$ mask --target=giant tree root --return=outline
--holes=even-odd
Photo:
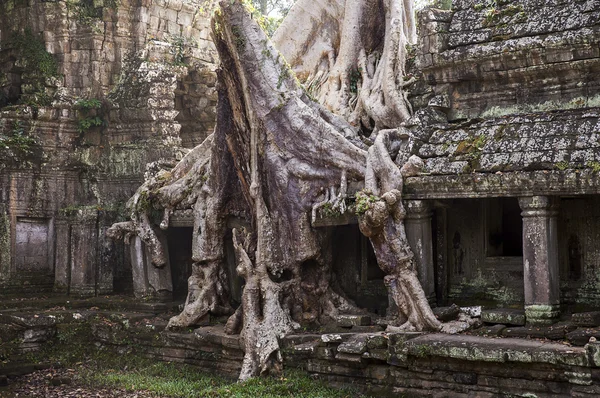
[[[360,231],[371,240],[380,267],[387,275],[385,281],[389,293],[401,313],[396,315],[401,323],[400,330],[440,331],[441,325],[432,312],[416,273],[413,260],[414,256],[407,240],[404,226],[405,210],[402,203],[401,192],[403,184],[403,175],[392,159],[390,155],[401,135],[397,130],[386,130],[380,132],[374,144],[369,150],[367,162],[367,173],[365,179],[365,189],[381,197],[372,203],[364,215],[359,218]]]

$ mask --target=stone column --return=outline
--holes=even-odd
[[[543,196],[519,197],[519,203],[522,210],[523,224],[523,255],[524,277],[525,308],[527,323],[533,325],[544,325],[553,323],[559,316],[560,293],[559,284],[558,250],[557,229],[558,198]]]
[[[426,296],[430,302],[435,302],[435,280],[433,260],[432,219],[432,212],[429,205],[426,201],[416,200],[410,200],[405,202],[407,212],[405,220],[405,226],[407,238],[415,257],[414,258],[419,280],[424,290]]]

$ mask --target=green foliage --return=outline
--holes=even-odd
[[[450,10],[452,7],[452,0],[434,0],[431,5],[431,7],[439,9],[448,10]]]
[[[171,45],[170,53],[171,53],[173,57],[172,64],[175,66],[186,66],[185,57],[185,49],[186,41],[184,37],[180,35],[175,35],[177,36],[172,36],[170,41]]]
[[[74,106],[76,109],[88,111],[94,109],[100,109],[102,105],[102,102],[97,99],[93,98],[91,99],[79,99],[75,102]]]
[[[84,133],[94,127],[98,127],[104,125],[104,120],[101,116],[102,101],[93,98],[91,99],[80,99],[75,102],[74,108],[78,110],[79,115],[78,124],[78,133]]]
[[[355,69],[351,70],[349,77],[350,83],[350,92],[355,94],[358,93],[359,88],[361,79],[362,79],[361,68],[357,68],[359,69]]]
[[[487,7],[483,4],[478,4],[474,5],[475,11],[483,11],[483,26],[497,25],[503,18],[516,16],[512,22],[524,22],[527,20],[527,16],[521,4],[510,4],[510,1],[506,0],[492,0]]]
[[[95,22],[102,20],[104,8],[115,10],[118,8],[118,0],[103,0],[102,5],[97,6],[96,2],[93,0],[67,0],[67,4],[68,10],[72,12],[77,22],[83,25],[92,27],[94,29]]]
[[[243,0],[244,4],[251,14],[268,36],[271,37],[283,20],[285,16],[295,1],[296,0]],[[271,16],[268,14],[276,14],[276,16]]]
[[[560,161],[555,164],[555,167],[559,170],[563,171],[569,168],[570,168],[569,162],[567,161]]]
[[[0,134],[0,151],[7,151],[11,157],[21,159],[33,154],[33,148],[38,142],[34,139],[26,134],[24,124],[20,121],[14,121],[11,128],[7,134]]]
[[[35,34],[28,27],[21,33],[17,32],[13,32],[10,36],[9,40],[0,47],[14,50],[17,59],[16,64],[23,69],[22,78],[22,82],[31,86],[33,90],[21,99],[21,103],[27,104],[35,109],[40,106],[47,106],[51,104],[51,97],[46,92],[46,83],[48,79],[59,77],[57,63],[52,54],[47,52],[42,38]]]
[[[370,190],[362,190],[357,192],[355,198],[356,198],[354,207],[354,211],[356,215],[360,216],[364,215],[367,211],[371,209],[374,203],[379,202],[380,198],[372,193]]]
[[[343,214],[336,208],[334,208],[333,204],[329,202],[326,202],[320,209],[319,214],[322,218],[337,217],[341,216]]]
[[[13,33],[9,41],[9,45],[17,51],[21,61],[26,69],[31,70],[41,77],[45,78],[58,76],[57,68],[57,64],[53,56],[47,52],[43,40],[32,32],[30,28],[26,28],[23,33]]]

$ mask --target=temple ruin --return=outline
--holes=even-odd
[[[600,4],[594,0],[469,0],[437,1],[416,12],[415,44],[407,44],[400,100],[407,100],[409,117],[398,126],[351,113],[344,104],[328,106],[346,119],[327,111],[329,85],[318,72],[322,62],[334,65],[313,31],[309,13],[299,7],[290,11],[305,30],[286,32],[286,21],[270,42],[240,5],[226,5],[211,24],[212,5],[203,0],[113,0],[62,2],[8,0],[0,5],[0,295],[10,299],[34,294],[76,300],[114,295],[134,297],[130,308],[172,313],[171,321],[157,326],[160,339],[137,335],[143,353],[164,360],[185,361],[235,377],[261,374],[275,362],[300,367],[335,383],[352,384],[373,392],[423,394],[431,388],[457,396],[494,396],[504,391],[541,396],[598,396],[600,360],[600,248],[600,94]],[[403,227],[427,306],[457,334],[399,330],[390,315],[400,313],[378,250],[364,225],[365,215],[377,201],[394,206],[398,197]],[[241,307],[248,313],[251,283],[283,285],[281,336],[267,343],[274,347],[256,369],[248,364],[247,335],[265,333],[261,315],[254,330],[242,321]],[[378,141],[396,167],[385,176],[400,174],[402,191],[392,198],[387,188],[364,198],[367,160]],[[103,344],[120,346],[128,330],[118,324],[111,329],[98,326],[95,338]],[[293,149],[290,140],[271,134],[300,112],[304,122],[290,128],[307,146]],[[370,63],[349,73],[348,97],[360,102],[359,90]],[[32,322],[30,314],[15,315],[22,319],[19,331],[52,329],[58,321]],[[342,21],[344,0],[320,15],[324,21]],[[382,51],[383,28],[362,44]],[[274,81],[252,75],[258,64],[276,72]],[[285,188],[312,202],[285,202]],[[342,31],[330,33],[332,43],[341,42]],[[296,248],[278,244],[284,238],[297,243]],[[291,228],[277,221],[301,220]],[[252,282],[252,267],[264,273]],[[411,160],[419,166],[401,173]],[[278,248],[266,254],[259,244]],[[255,193],[264,185],[275,193]],[[236,96],[250,86],[256,92]],[[209,232],[218,238],[201,241]],[[258,222],[268,218],[271,229]],[[271,93],[259,91],[271,83]],[[364,109],[375,107],[365,99]]]

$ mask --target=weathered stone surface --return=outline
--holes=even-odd
[[[349,354],[353,354],[358,355],[362,354],[367,351],[367,343],[369,339],[369,336],[364,334],[358,334],[349,339],[338,346],[338,352]]]
[[[458,316],[461,311],[461,308],[454,304],[449,307],[437,307],[432,309],[436,318],[443,322],[445,322],[457,319]]]
[[[591,311],[593,312],[574,313],[571,318],[572,322],[576,325],[580,327],[595,327],[600,326],[600,311]]]
[[[588,343],[591,337],[598,339],[600,339],[600,329],[596,328],[590,328],[586,329],[578,329],[568,333],[566,335],[567,340],[572,344],[576,346],[583,346]]]
[[[337,324],[342,327],[363,326],[367,326],[371,325],[371,317],[366,315],[339,315],[336,319]]]
[[[546,328],[545,337],[551,340],[562,340],[565,338],[566,334],[576,329],[576,327],[573,323],[569,322],[559,322]]]
[[[525,315],[523,311],[506,309],[498,309],[496,310],[483,310],[481,314],[481,320],[486,323],[497,324],[511,325],[515,325],[520,326],[525,325]]]
[[[477,329],[472,332],[474,335],[485,336],[501,336],[504,329],[505,330],[506,329],[506,325],[498,324],[494,325],[488,326],[485,325],[478,329]]]

